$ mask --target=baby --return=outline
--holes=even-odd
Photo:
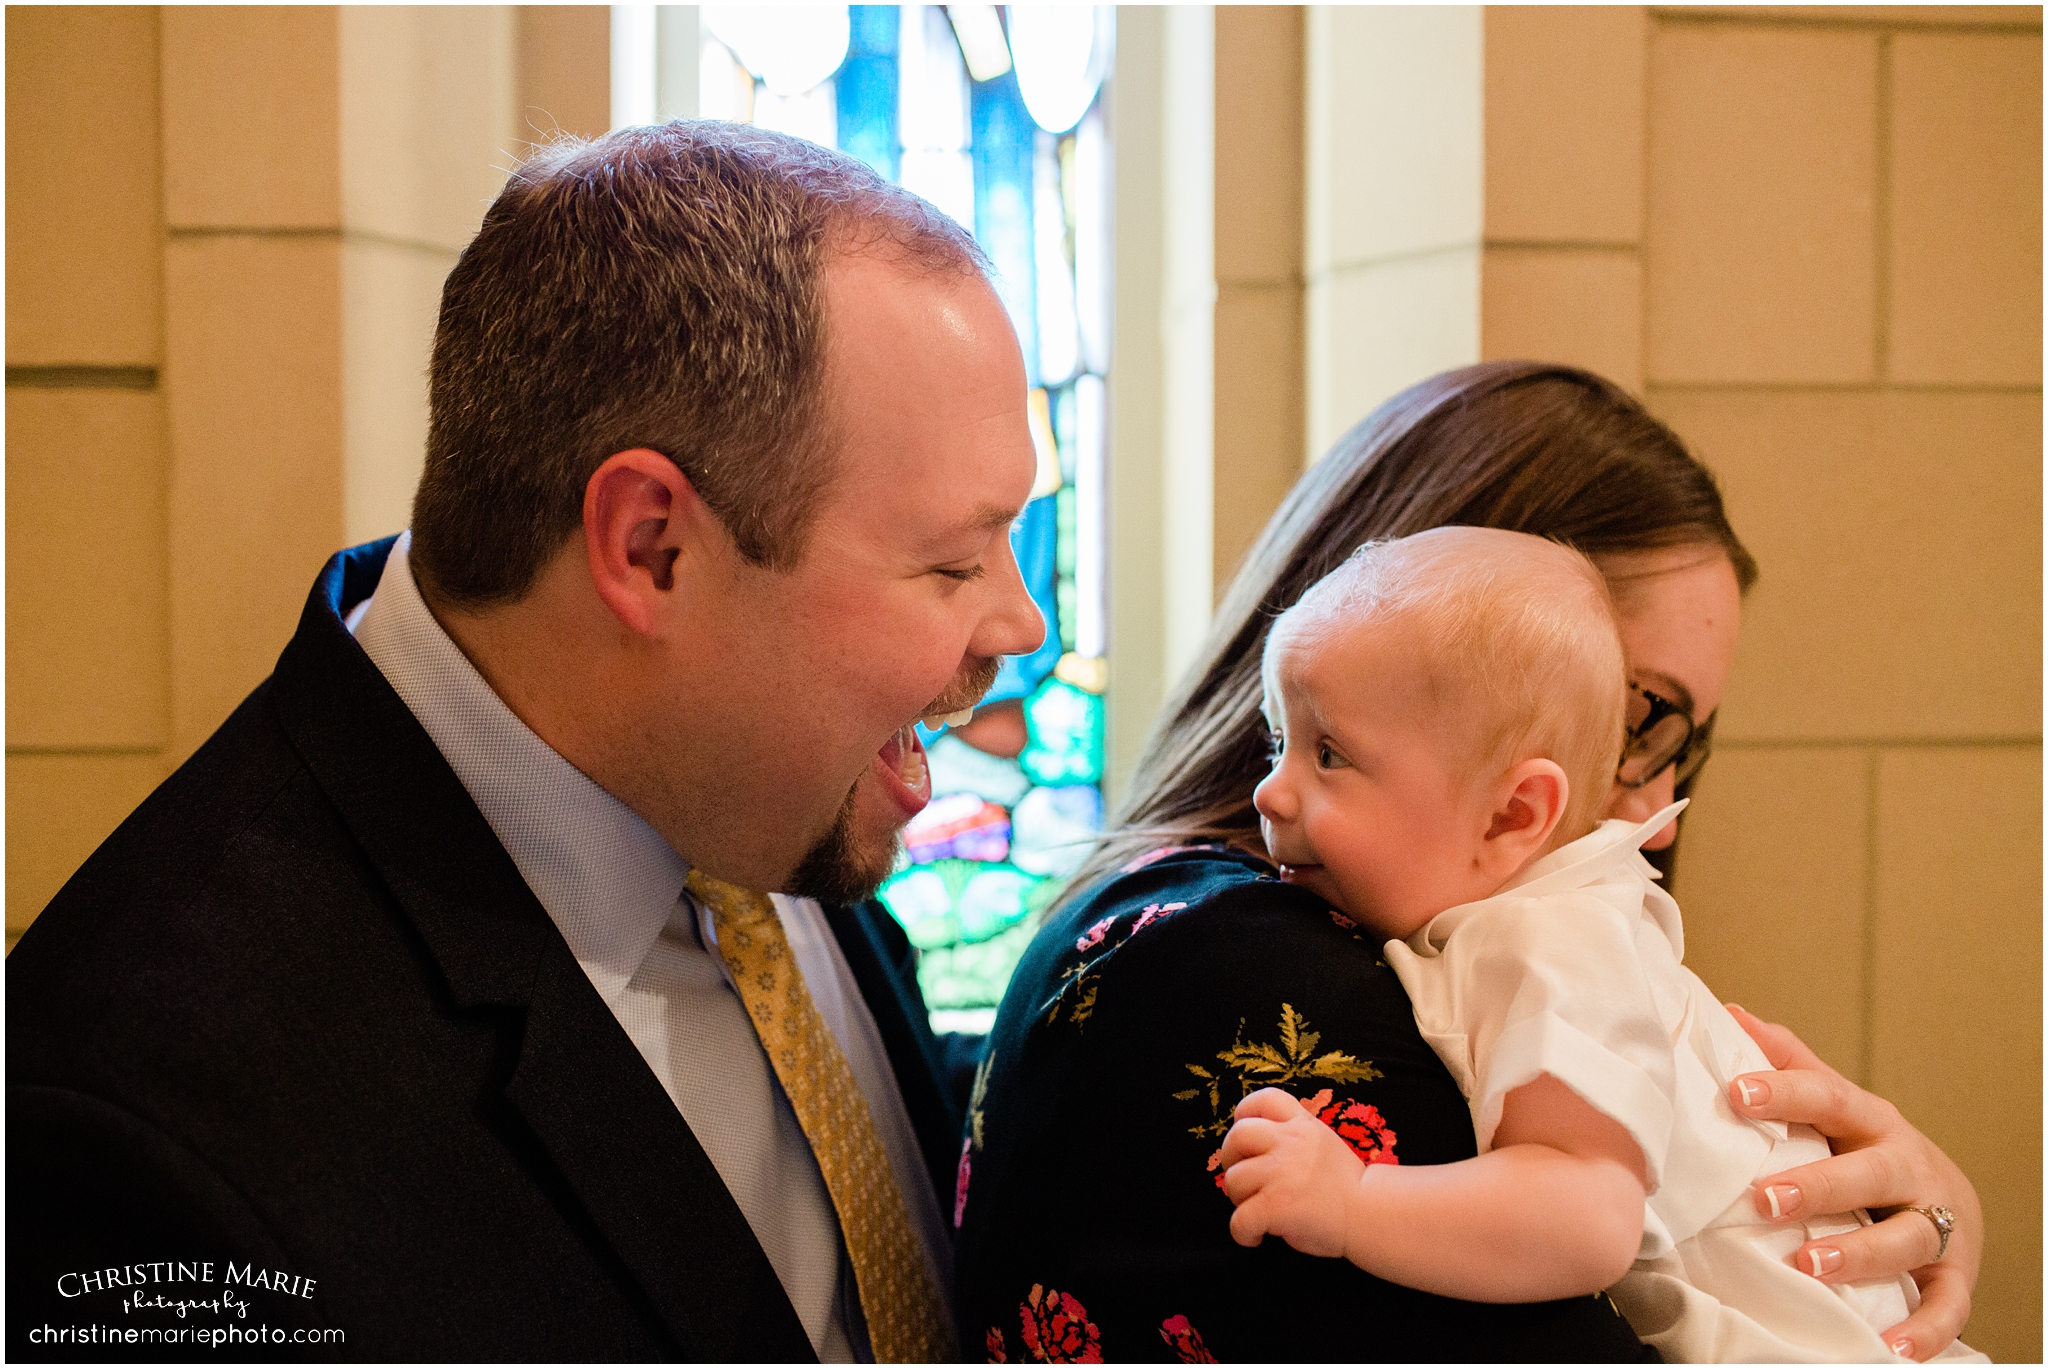
[[[1697,977],[1684,968],[1680,912],[1637,849],[1680,810],[1677,803],[1641,824],[1599,820],[1625,735],[1626,669],[1604,584],[1584,556],[1539,538],[1494,530],[1447,528],[1365,547],[1275,622],[1264,655],[1265,710],[1275,741],[1274,770],[1255,793],[1267,847],[1286,881],[1309,888],[1379,936],[1412,1001],[1419,1028],[1468,1097],[1479,1155],[1443,1167],[1364,1166],[1347,1144],[1284,1091],[1264,1089],[1244,1099],[1221,1155],[1235,1238],[1248,1246],[1273,1233],[1307,1254],[1344,1257],[1376,1276],[1430,1292],[1491,1303],[1545,1300],[1609,1290],[1640,1333],[1672,1360],[1896,1360],[1880,1333],[1908,1317],[1918,1292],[1906,1277],[1831,1287],[1789,1265],[1806,1240],[1856,1229],[1862,1214],[1777,1225],[1760,1220],[1750,1194],[1752,1181],[1829,1153],[1811,1129],[1743,1118],[1727,1102],[1731,1080],[1770,1063]]]

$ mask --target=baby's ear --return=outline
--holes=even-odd
[[[1497,783],[1489,828],[1482,842],[1481,861],[1488,874],[1504,882],[1542,853],[1561,819],[1569,799],[1569,780],[1559,764],[1546,758],[1531,758],[1516,765]]]

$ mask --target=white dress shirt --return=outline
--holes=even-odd
[[[408,566],[409,532],[395,544],[373,597],[348,616],[358,641],[429,735],[512,858],[576,959],[702,1145],[756,1235],[821,1360],[868,1358],[865,1331],[836,1216],[818,1166],[718,952],[710,914],[682,889],[689,866],[645,820],[565,760],[502,702],[427,609]],[[818,903],[776,894],[772,898],[813,1001],[842,1048],[871,1112],[941,1296],[951,1289],[946,1234],[907,1113],[876,1027]]]

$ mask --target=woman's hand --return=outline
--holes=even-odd
[[[1771,1220],[1792,1220],[1868,1207],[1879,1221],[1859,1231],[1808,1242],[1795,1256],[1796,1266],[1830,1284],[1909,1272],[1921,1289],[1922,1303],[1914,1315],[1883,1333],[1886,1343],[1903,1356],[1924,1361],[1950,1345],[1966,1324],[1982,1255],[1983,1219],[1976,1192],[1959,1168],[1887,1101],[1856,1086],[1826,1064],[1790,1031],[1730,1005],[1730,1010],[1777,1070],[1740,1076],[1729,1092],[1739,1114],[1812,1125],[1829,1139],[1835,1157],[1789,1170],[1757,1183],[1755,1197],[1759,1214]],[[1907,1208],[1940,1205],[1954,1213],[1954,1228],[1946,1253],[1937,1260],[1940,1238],[1931,1219]]]

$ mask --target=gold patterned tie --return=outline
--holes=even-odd
[[[872,1347],[877,1362],[948,1362],[956,1357],[946,1316],[868,1107],[843,1053],[813,1003],[771,900],[765,895],[725,883],[694,870],[687,877],[687,888],[712,910],[719,948],[822,1172],[847,1246]]]

